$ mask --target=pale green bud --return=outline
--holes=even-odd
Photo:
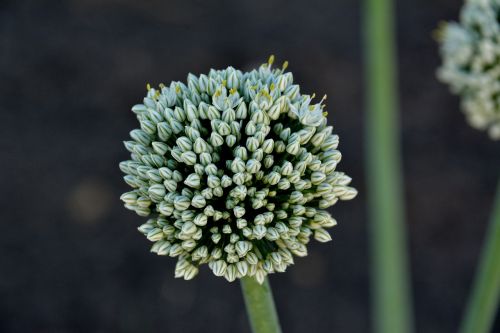
[[[199,175],[194,173],[192,174],[191,174],[184,180],[184,184],[192,188],[199,188],[201,183],[201,180]]]
[[[172,128],[165,122],[161,122],[156,125],[158,136],[162,141],[166,141],[169,139],[172,134]]]
[[[268,155],[264,158],[263,163],[265,168],[270,168],[274,163],[274,157],[272,155]]]
[[[193,234],[195,233],[197,229],[195,224],[191,222],[185,222],[182,226],[182,232],[186,234]]]
[[[166,167],[161,167],[163,168],[158,169],[160,176],[165,179],[171,179],[172,175],[172,170]]]
[[[216,165],[214,164],[208,164],[205,168],[205,172],[207,175],[211,175],[214,176],[218,173],[218,169]]]
[[[252,159],[251,159],[247,161],[246,165],[246,169],[248,173],[253,174],[257,173],[260,170],[261,164],[259,161]]]
[[[268,174],[268,183],[271,185],[277,185],[281,178],[281,176],[278,172],[272,171],[272,172]]]
[[[224,140],[222,137],[222,136],[215,132],[212,132],[210,137],[210,141],[211,145],[215,147],[219,147],[219,146],[223,145],[224,141]]]
[[[270,241],[274,241],[280,238],[280,236],[276,228],[270,227],[268,227],[266,233],[265,238]]]
[[[195,141],[193,147],[193,151],[197,154],[206,153],[208,150],[208,145],[206,141],[200,137],[198,137]]]
[[[174,206],[173,205],[163,201],[158,205],[158,209],[160,213],[166,216],[168,216],[172,215],[174,210]]]
[[[237,223],[237,227],[238,229],[242,229],[247,226],[247,221],[246,219],[238,218],[236,222]]]
[[[213,175],[209,175],[207,178],[207,183],[208,187],[212,188],[212,189],[217,187],[220,186],[220,180],[217,176]]]
[[[163,239],[164,235],[161,229],[157,228],[153,228],[155,229],[150,230],[147,235],[148,240],[155,242],[160,240]]]
[[[140,126],[143,131],[149,135],[154,135],[156,131],[156,125],[154,122],[147,120],[144,120],[140,121]]]
[[[219,260],[215,262],[212,268],[213,273],[217,276],[223,276],[227,268],[227,266],[226,262],[222,260]]]
[[[272,139],[268,139],[264,141],[262,145],[262,150],[263,148],[264,153],[268,154],[272,153],[274,146],[274,140]]]
[[[338,196],[342,200],[350,200],[357,196],[357,190],[351,187],[346,187],[345,190],[345,192]]]
[[[147,111],[147,107],[145,105],[141,104],[135,104],[131,109],[134,113],[139,114],[143,113]]]
[[[208,219],[207,215],[203,214],[199,214],[194,218],[193,223],[201,227],[207,225]]]
[[[174,112],[173,114],[176,120],[181,123],[185,121],[186,119],[186,115],[185,111],[181,108],[179,107],[175,107]]]
[[[314,230],[314,237],[317,241],[325,243],[323,242],[326,242],[331,241],[332,239],[330,235],[327,231],[322,228],[321,228]]]
[[[300,147],[300,142],[297,138],[297,140],[291,142],[286,146],[286,150],[289,154],[293,155],[297,155],[299,151]]]
[[[262,161],[264,153],[262,148],[257,148],[252,154],[252,159],[254,159],[258,161]]]
[[[248,271],[248,263],[245,261],[239,261],[236,263],[236,267],[238,272],[241,278],[247,275]]]
[[[204,210],[204,214],[208,216],[214,216],[215,212],[215,211],[212,205],[207,205],[209,206],[206,206]]]
[[[244,216],[245,214],[245,208],[238,206],[237,206],[233,208],[233,211],[234,215],[236,218],[240,218]]]
[[[232,282],[236,279],[237,271],[236,266],[231,264],[232,265],[228,265],[228,266],[226,269],[224,276],[225,277],[227,281]]]
[[[269,118],[266,113],[265,114],[262,110],[258,110],[252,114],[251,119],[255,124],[267,123],[269,120]]]
[[[238,107],[236,111],[236,118],[239,119],[246,119],[247,117],[247,108],[246,103],[241,103]]]
[[[197,243],[196,241],[192,239],[187,239],[189,240],[184,240],[181,244],[182,248],[187,251],[189,252],[193,250],[191,249],[194,249]]]
[[[174,201],[174,208],[180,211],[187,210],[190,205],[190,199],[184,196],[177,196]]]
[[[138,229],[140,232],[146,235],[151,231],[154,229],[156,229],[153,224],[148,222],[149,223],[142,224]]]
[[[223,188],[226,188],[232,185],[232,181],[231,177],[227,176],[228,175],[223,175],[220,183]]]
[[[163,179],[160,174],[158,170],[159,169],[151,169],[146,172],[146,173],[149,179],[154,182],[156,183],[160,183],[164,180]]]
[[[148,191],[150,197],[152,201],[158,203],[162,201],[166,193],[165,187],[163,185],[159,184],[155,184],[151,186]]]
[[[286,148],[286,146],[283,141],[275,141],[274,150],[275,152],[279,154],[284,152]]]
[[[132,130],[130,133],[131,138],[137,142],[145,146],[147,146],[151,143],[151,139],[149,135],[145,132],[143,130],[135,129],[137,130]]]
[[[231,128],[229,124],[225,122],[220,122],[220,123],[217,129],[219,134],[222,136],[226,136],[230,134],[231,134]]]
[[[226,145],[230,147],[234,146],[237,140],[237,138],[233,135],[228,135],[226,138]]]
[[[188,165],[194,165],[196,162],[197,158],[195,153],[191,151],[187,151],[181,154],[181,161]]]
[[[222,113],[222,120],[227,123],[231,123],[231,122],[235,121],[236,117],[235,111],[233,109],[229,108]]]
[[[208,257],[208,250],[207,246],[204,245],[199,247],[193,251],[192,256],[193,260],[197,261],[198,260]]]
[[[254,235],[256,239],[262,239],[266,234],[267,229],[265,226],[261,225],[255,225],[253,228],[253,235]]]
[[[245,129],[245,133],[249,136],[253,136],[256,132],[256,127],[254,122],[253,121],[249,121],[246,126]]]
[[[284,129],[280,132],[280,133],[279,137],[284,141],[288,141],[291,133],[291,129],[290,128],[286,128]],[[290,141],[292,141],[291,139]]]
[[[157,242],[153,245],[158,245],[155,252],[159,255],[166,256],[164,255],[168,255],[171,247],[171,243],[166,241],[161,241]],[[152,250],[153,252],[153,249]]]
[[[311,181],[313,185],[317,185],[326,180],[326,176],[324,173],[320,172],[313,172],[311,175]]]
[[[171,120],[170,118],[170,127],[172,128],[172,132],[175,134],[177,134],[181,133],[184,129],[184,127],[182,123],[172,118]]]
[[[150,206],[152,202],[149,197],[144,197],[140,196],[136,201],[136,205],[143,208],[146,208]]]
[[[233,175],[233,182],[237,185],[243,185],[245,181],[245,174],[241,172],[240,172]]]
[[[135,204],[137,199],[138,198],[136,193],[134,192],[126,192],[120,196],[120,200],[128,204]]]
[[[219,212],[217,209],[214,213],[214,221],[217,221],[221,219],[222,217],[222,212]]]
[[[184,274],[184,279],[186,280],[190,280],[192,279],[198,274],[199,270],[196,266],[192,265],[190,265],[186,270]]]
[[[192,143],[190,139],[184,136],[177,138],[176,142],[178,146],[181,150],[183,152],[191,151],[193,148]]]
[[[261,284],[263,283],[265,279],[266,273],[263,269],[257,269],[255,274],[255,278],[258,283]]]
[[[281,110],[279,105],[275,105],[271,107],[267,114],[268,114],[269,118],[273,120],[277,120],[279,118],[280,114],[280,110]]]
[[[241,172],[245,171],[245,163],[241,158],[237,157],[232,161],[231,166],[231,170],[235,173]]]
[[[175,192],[177,188],[177,182],[173,180],[165,180],[163,183],[168,192]]]
[[[201,195],[196,195],[192,198],[191,202],[191,206],[192,206],[196,208],[202,208],[206,206],[206,199]]]
[[[170,247],[169,256],[174,257],[178,256],[184,252],[184,250],[181,246],[181,245],[178,244],[174,244]]]
[[[152,145],[153,149],[157,154],[161,155],[165,155],[169,148],[168,145],[162,142],[153,142]]]

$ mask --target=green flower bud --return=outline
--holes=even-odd
[[[163,239],[164,235],[161,229],[157,228],[153,228],[155,229],[150,230],[147,235],[148,240],[155,242],[160,240]]]
[[[184,196],[177,196],[174,201],[174,208],[180,211],[186,210],[190,205],[190,199]]]
[[[187,151],[181,154],[181,161],[188,165],[194,165],[196,162],[197,158],[195,153],[191,151]]]
[[[210,141],[211,145],[215,147],[219,147],[219,146],[223,145],[224,141],[224,140],[222,137],[222,136],[215,132],[212,132],[210,137]]]
[[[225,261],[223,260],[219,260],[215,262],[212,268],[213,273],[217,276],[223,276],[227,268],[227,265]]]
[[[166,190],[164,186],[160,184],[154,184],[149,188],[148,193],[152,201],[156,203],[160,203],[163,199],[166,193]]]
[[[199,188],[201,183],[201,180],[199,175],[194,173],[192,174],[191,174],[184,180],[184,184],[192,188]]]
[[[151,143],[151,139],[149,135],[145,132],[143,130],[135,129],[136,130],[132,130],[130,133],[131,138],[137,142],[145,146],[147,146]]]

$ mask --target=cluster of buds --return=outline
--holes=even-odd
[[[339,138],[326,123],[323,100],[312,104],[313,96],[301,94],[299,86],[293,83],[292,73],[285,71],[287,62],[279,69],[272,69],[272,55],[268,62],[247,74],[230,67],[224,70],[210,70],[208,75],[188,75],[186,84],[174,81],[168,86],[160,85],[158,90],[150,87],[142,104],[132,107],[141,127],[130,132],[131,140],[124,143],[132,159],[120,163],[120,168],[125,174],[124,181],[134,189],[120,196],[126,208],[150,219],[138,228],[153,244],[151,252],[178,258],[174,276],[191,279],[198,273],[200,264],[207,264],[216,276],[223,276],[229,281],[246,276],[254,276],[261,284],[268,273],[285,271],[288,266],[294,263],[294,256],[307,256],[307,245],[312,237],[321,242],[331,241],[331,237],[325,229],[336,225],[336,220],[325,210],[339,200],[348,200],[356,197],[357,191],[348,185],[352,179],[336,169],[342,155],[337,149]]]
[[[441,44],[441,52],[443,63],[438,72],[438,77],[444,82],[450,85],[452,92],[461,95],[462,107],[471,126],[478,129],[487,130],[491,138],[500,140],[500,25],[498,19],[500,12],[500,0],[468,0],[462,9],[459,23],[453,22],[443,24],[438,31],[437,37]]]

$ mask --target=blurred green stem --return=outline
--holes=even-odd
[[[368,193],[371,239],[372,269],[372,306],[374,331],[380,333],[406,333],[412,331],[412,321],[408,258],[404,214],[404,197],[402,181],[402,169],[401,165],[397,90],[396,85],[397,60],[395,46],[393,4],[392,0],[366,0],[364,4],[364,47],[367,97],[366,106],[367,112],[365,146],[367,159],[366,174]]]
[[[278,318],[273,299],[271,287],[267,277],[261,286],[253,277],[245,277],[241,279],[241,285],[248,316],[252,329],[253,333],[281,333],[281,330]]]
[[[492,213],[490,223],[487,231],[473,288],[466,311],[460,332],[465,333],[487,333],[491,330],[498,307],[500,295],[500,182],[499,180],[496,196],[494,200]]]

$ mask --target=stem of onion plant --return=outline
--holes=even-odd
[[[270,284],[267,277],[262,285],[257,282],[254,277],[245,277],[241,279],[241,286],[244,298],[248,316],[253,333],[281,333],[281,330],[278,317],[274,303]]]
[[[500,179],[499,181],[496,196],[494,200],[492,213],[490,223],[488,227],[472,291],[463,320],[460,333],[485,333],[490,332],[498,309],[500,294]]]
[[[398,121],[398,92],[396,87],[397,63],[394,30],[394,8],[392,0],[365,0],[363,17],[364,47],[367,97],[366,104],[366,128],[365,145],[367,162],[366,171],[370,225],[371,254],[371,280],[373,321],[374,331],[378,333],[407,333],[412,331],[412,318],[408,258],[405,228],[401,152]]]

